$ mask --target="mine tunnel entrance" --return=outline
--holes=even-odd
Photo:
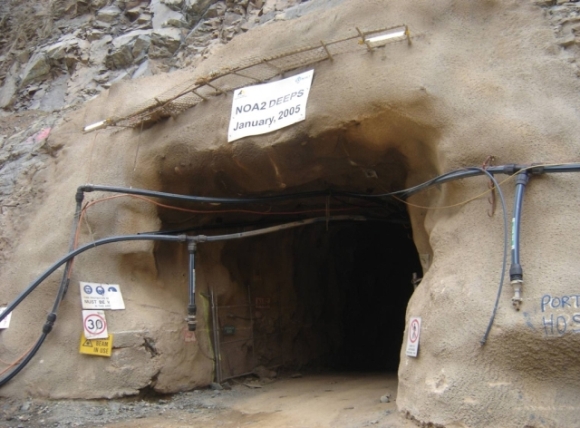
[[[230,274],[231,286],[215,299],[214,328],[218,330],[218,351],[221,355],[218,379],[222,380],[253,372],[257,366],[276,370],[373,372],[382,371],[396,372],[404,333],[406,307],[413,290],[411,280],[414,272],[421,277],[421,267],[406,212],[395,221],[350,221],[311,225],[259,237],[225,243],[222,253],[222,262]]]
[[[200,346],[214,355],[217,381],[253,373],[260,367],[272,370],[378,372],[397,371],[405,326],[405,312],[413,290],[412,275],[423,276],[403,195],[387,196],[424,176],[431,176],[430,143],[437,134],[391,111],[365,122],[355,121],[344,129],[330,131],[314,139],[302,139],[274,145],[267,150],[257,150],[251,145],[240,145],[238,154],[225,153],[195,164],[167,157],[162,161],[169,166],[161,174],[162,190],[181,194],[234,195],[252,195],[252,203],[203,206],[202,217],[184,217],[183,213],[159,210],[163,230],[178,227],[188,233],[221,234],[255,230],[276,224],[347,215],[351,221],[325,221],[248,238],[200,244],[198,250],[200,321]],[[156,257],[163,282],[183,282],[177,272],[188,271],[183,255],[160,245]],[[392,124],[380,142],[364,139],[361,133],[373,129],[386,129],[384,123]],[[409,174],[418,164],[421,168],[410,181]],[[421,161],[412,160],[417,153],[421,153]]]

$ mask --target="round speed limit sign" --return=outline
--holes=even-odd
[[[104,311],[94,310],[83,310],[83,325],[85,337],[88,339],[108,338],[107,323],[105,317]]]

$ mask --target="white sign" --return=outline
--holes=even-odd
[[[418,351],[420,334],[421,324],[421,318],[416,317],[412,317],[409,321],[408,336],[406,351],[406,355],[412,357],[417,357]]]
[[[125,309],[123,298],[121,293],[120,286],[116,284],[105,284],[80,282],[80,290],[82,305],[82,309],[103,309],[120,310]]]
[[[86,339],[99,339],[108,337],[107,324],[104,311],[98,310],[82,310],[84,332]]]
[[[7,329],[9,326],[11,318],[12,313],[9,313],[0,323],[0,329]],[[1,307],[0,310],[0,314],[1,314],[8,308],[6,307]]]
[[[306,116],[306,106],[314,71],[314,69],[301,74],[275,82],[238,89],[234,92],[230,123],[228,133],[228,142],[252,135],[258,135],[274,131],[298,122],[304,120]]]

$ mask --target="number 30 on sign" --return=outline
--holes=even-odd
[[[108,337],[107,324],[105,317],[104,311],[98,310],[82,310],[84,334],[87,339],[103,339]]]

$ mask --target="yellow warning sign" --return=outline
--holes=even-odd
[[[93,355],[106,357],[110,357],[112,353],[113,336],[110,333],[106,339],[87,339],[84,334],[81,334],[80,349],[81,354]]]

